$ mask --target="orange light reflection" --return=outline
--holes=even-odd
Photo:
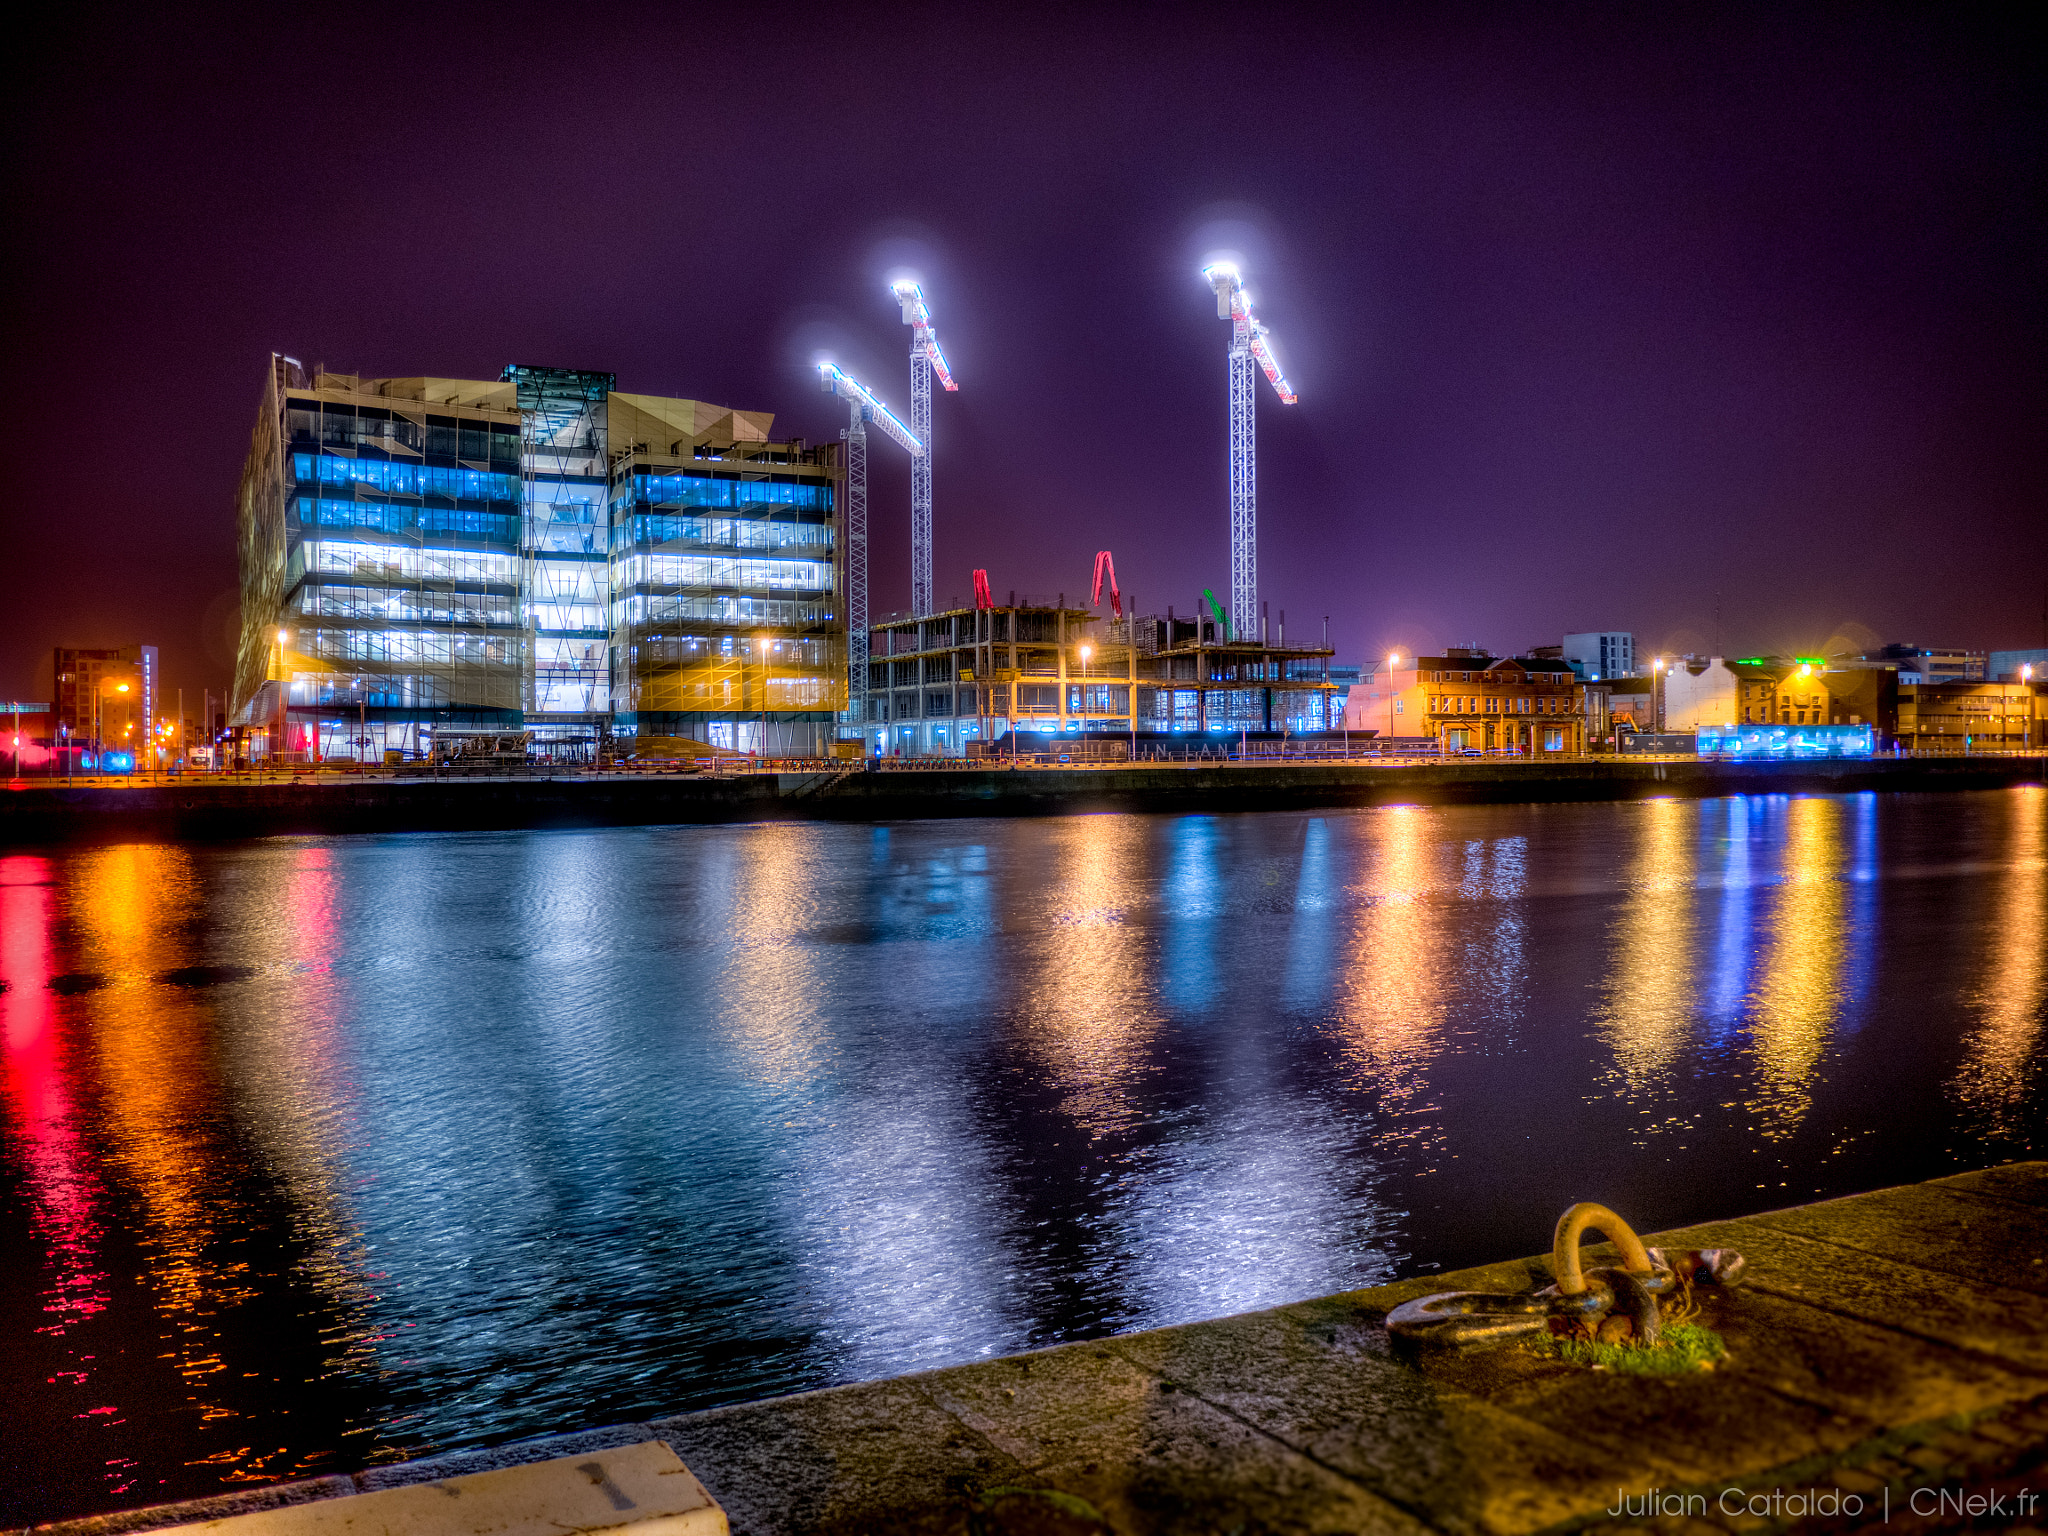
[[[1952,1086],[1957,1099],[1977,1117],[1986,1138],[2018,1138],[2027,1130],[2026,1115],[2029,1081],[2038,1070],[2037,1049],[2048,1014],[2048,789],[2037,785],[2016,788],[2004,878],[1999,891],[1995,917],[1984,930],[1986,943],[1980,970],[1983,980],[1965,999],[1981,1020],[1966,1042],[1967,1056]]]
[[[1828,797],[1801,797],[1788,802],[1782,876],[1764,930],[1771,936],[1750,1001],[1748,1029],[1759,1075],[1748,1109],[1766,1140],[1790,1138],[1810,1109],[1812,1078],[1831,1037],[1844,1000],[1841,982],[1848,932],[1848,894],[1844,885],[1844,804]]]
[[[1627,877],[1628,896],[1612,932],[1612,954],[1602,998],[1593,1015],[1594,1026],[1613,1056],[1606,1076],[1622,1098],[1635,1099],[1665,1084],[1688,1038],[1696,1000],[1693,952],[1697,806],[1672,799],[1657,799],[1640,806],[1640,840]]]

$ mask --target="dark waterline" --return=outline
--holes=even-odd
[[[1648,1228],[1747,1212],[2042,1152],[2048,1120],[2048,790],[1219,816],[745,826],[144,845],[0,858],[0,1129],[0,1522],[21,1523],[904,1371],[1092,1335],[1210,1316],[1539,1249],[1564,1203],[1599,1198]]]

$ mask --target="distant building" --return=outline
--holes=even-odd
[[[1818,663],[1776,658],[1753,658],[1738,660],[1685,658],[1656,675],[1662,691],[1662,728],[1667,731],[1692,731],[1742,725],[1804,726],[1813,725],[1871,725],[1888,734],[1896,720],[1896,675],[1882,669],[1832,669]]]
[[[2048,745],[2048,685],[2033,682],[1913,683],[1899,685],[1896,739],[1901,748],[1924,751],[1956,751],[2016,750]]]
[[[55,719],[59,741],[92,742],[112,750],[145,753],[151,724],[155,720],[161,689],[158,646],[137,644],[118,648],[55,648],[53,660]]]
[[[237,498],[242,552],[242,632],[231,716],[261,750],[321,758],[422,750],[467,734],[591,748],[601,736],[678,737],[718,746],[805,755],[823,752],[847,693],[837,543],[838,446],[771,440],[771,414],[617,391],[613,374],[513,365],[496,380],[355,377],[278,358],[270,366]]]
[[[1986,665],[1986,679],[1990,681],[2019,681],[2022,667],[2032,667],[2032,680],[2039,681],[2048,680],[2048,647],[2016,650],[1995,650],[1988,653]]]
[[[1580,678],[1589,681],[1605,681],[1634,675],[1636,666],[1634,635],[1629,632],[1585,632],[1565,635],[1560,650],[1563,658]]]
[[[1988,656],[1986,652],[1944,648],[1931,648],[1905,644],[1890,644],[1875,650],[1826,658],[1828,666],[1837,669],[1884,669],[1897,671],[1901,685],[1926,682],[1975,681],[1985,680]]]
[[[1494,658],[1478,647],[1448,647],[1442,655],[1412,657],[1406,666],[1368,668],[1351,694],[1343,717],[1346,730],[1376,730],[1383,739],[1422,738],[1438,741],[1444,751],[1479,750],[1532,754],[1580,754],[1587,749],[1582,687],[1564,660],[1534,657]]]

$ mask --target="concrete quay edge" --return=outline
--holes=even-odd
[[[226,839],[262,836],[745,822],[776,819],[881,821],[970,816],[1028,816],[1107,812],[1187,813],[1336,808],[1393,803],[1457,804],[1594,802],[1661,796],[1696,798],[1740,794],[1971,790],[2048,781],[2048,756],[1998,756],[1745,763],[1690,759],[1576,759],[1559,762],[1468,761],[1374,764],[1316,762],[1047,768],[971,768],[825,774],[519,776],[434,779],[339,776],[307,782],[258,783],[194,780],[74,787],[33,781],[0,792],[0,846],[138,839]]]
[[[670,1446],[726,1510],[735,1536],[870,1532],[1376,1532],[1484,1536],[1571,1530],[1770,1531],[1801,1525],[1796,1498],[1833,1488],[1902,1515],[1912,1490],[1951,1485],[2048,1493],[2048,1162],[2018,1163],[1645,1237],[1663,1247],[1736,1246],[1749,1261],[1743,1287],[1699,1297],[1731,1353],[1715,1372],[1676,1378],[1629,1377],[1568,1367],[1519,1348],[1419,1352],[1389,1345],[1381,1322],[1399,1302],[1443,1289],[1521,1289],[1548,1281],[1548,1256],[1437,1274],[1242,1315],[1071,1344],[906,1376],[370,1468],[356,1473],[36,1527],[39,1536],[113,1536],[659,1440]],[[1610,1520],[1616,1500],[1652,1492],[1709,1513]]]

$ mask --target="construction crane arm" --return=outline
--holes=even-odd
[[[1251,326],[1249,349],[1284,404],[1297,404],[1298,397],[1284,376],[1266,339],[1269,333],[1264,326],[1254,321]]]
[[[863,419],[871,421],[914,457],[922,457],[924,445],[888,408],[884,402],[855,378],[828,362],[821,362],[818,366],[822,391],[859,404],[862,408]]]
[[[914,344],[929,360],[936,376],[944,389],[956,393],[958,388],[936,338],[933,319],[918,283],[910,280],[902,280],[893,284],[892,291],[901,306],[903,324],[912,325]]]

